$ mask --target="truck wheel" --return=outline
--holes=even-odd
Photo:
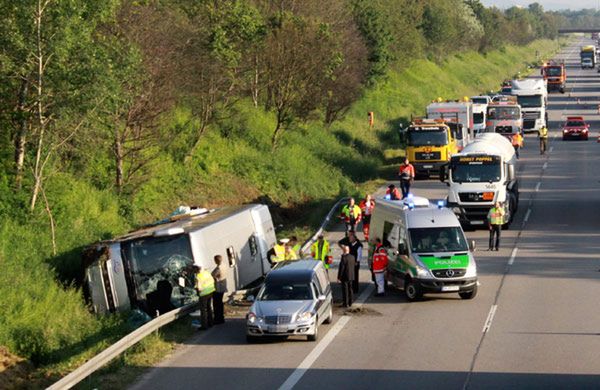
[[[422,298],[423,294],[421,287],[418,284],[411,280],[407,280],[405,283],[404,290],[408,300],[412,302],[420,300]]]
[[[473,290],[469,291],[461,292],[459,292],[459,296],[463,299],[473,299],[477,294],[478,289],[476,284]]]

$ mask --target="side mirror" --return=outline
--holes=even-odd
[[[255,301],[255,297],[253,295],[249,295],[248,297],[247,295],[246,301],[250,302],[254,302]]]
[[[471,240],[469,243],[469,248],[471,252],[473,252],[477,249],[476,248],[475,240]]]
[[[318,298],[319,301],[323,301],[327,299],[326,295],[319,295]]]

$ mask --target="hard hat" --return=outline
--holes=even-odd
[[[278,241],[283,244],[287,244],[290,240],[287,238],[282,238]]]

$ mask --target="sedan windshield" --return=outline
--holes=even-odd
[[[412,146],[424,146],[433,145],[442,146],[447,144],[447,134],[445,129],[432,131],[430,130],[415,130],[409,129],[408,134],[408,144]]]
[[[438,228],[415,228],[409,229],[411,242],[412,251],[418,253],[444,252],[467,251],[468,247],[463,231],[460,227],[440,227]]]
[[[566,127],[585,127],[585,123],[581,121],[568,121],[565,126]]]
[[[257,300],[264,301],[272,301],[307,300],[313,299],[313,294],[310,285],[305,283],[294,284],[276,283],[267,283],[259,294]]]

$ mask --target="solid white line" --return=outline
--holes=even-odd
[[[324,351],[350,320],[352,316],[343,315],[325,336],[307,356],[280,387],[279,390],[291,390],[300,380]],[[371,284],[361,294],[353,307],[360,307],[372,293],[375,285]]]
[[[512,265],[513,264],[516,257],[517,251],[518,253],[518,249],[519,248],[515,247],[512,252],[510,258],[508,262],[508,265]]]
[[[539,182],[536,184],[535,191],[536,192],[538,192],[540,188],[541,184],[541,182]]]
[[[497,308],[497,305],[492,305],[483,328],[482,333],[486,333],[490,328]]]
[[[531,210],[532,209],[528,209],[524,218],[524,222],[528,222],[529,216],[530,218]]]
[[[545,170],[547,168],[548,164],[546,161],[543,165],[542,169]]]

